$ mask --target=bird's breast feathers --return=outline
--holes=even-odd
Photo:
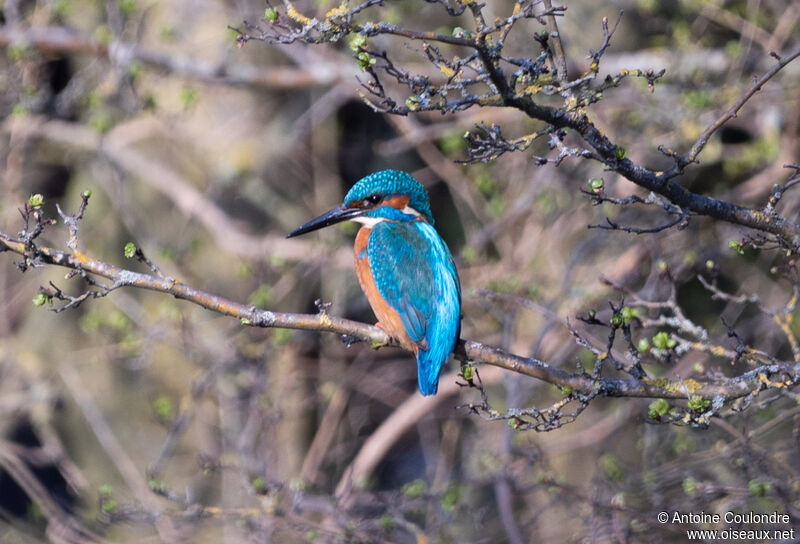
[[[460,288],[452,257],[446,246],[431,225],[423,221],[405,222],[384,221],[360,230],[355,245],[356,268],[362,288],[381,323],[388,332],[406,344],[404,336],[416,349],[434,350],[444,359],[452,348],[458,333],[460,313]]]

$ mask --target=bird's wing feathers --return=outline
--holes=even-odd
[[[375,226],[369,240],[368,253],[369,260],[378,289],[389,305],[399,313],[404,326],[412,341],[418,344],[424,340],[428,321],[432,313],[435,294],[435,280],[432,266],[426,261],[425,239],[414,225],[387,222],[381,222]]]
[[[419,384],[422,394],[435,394],[442,365],[452,350],[460,332],[460,286],[453,259],[447,247],[432,227],[425,222],[399,223],[385,221],[375,225],[371,234],[367,250],[372,273],[380,293],[389,305],[397,311],[410,338],[419,346],[418,359]]]

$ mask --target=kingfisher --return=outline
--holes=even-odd
[[[378,320],[378,326],[416,356],[419,392],[423,395],[434,395],[437,391],[440,372],[458,340],[460,332],[461,298],[460,282],[451,252],[434,228],[434,222],[425,188],[407,172],[384,170],[362,178],[345,195],[343,203],[289,233],[286,238],[303,234],[344,221],[354,221],[361,224],[354,243],[355,268],[360,285]]]

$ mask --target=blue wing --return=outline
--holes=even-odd
[[[460,333],[460,285],[451,253],[431,225],[424,222],[396,222],[384,221],[375,225],[370,236],[367,252],[373,275],[381,295],[399,314],[408,335],[420,347],[417,354],[419,390],[424,396],[437,392],[439,372],[453,349]]]

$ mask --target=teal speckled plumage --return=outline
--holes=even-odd
[[[367,254],[375,282],[380,293],[389,305],[397,311],[401,318],[407,334],[419,347],[417,354],[419,390],[424,395],[435,394],[437,390],[439,373],[452,350],[460,332],[460,286],[453,259],[447,247],[430,224],[420,221],[395,223],[386,221],[375,225],[369,238]]]
[[[372,195],[377,194],[387,198],[393,195],[407,195],[409,199],[409,207],[420,213],[430,225],[434,226],[434,220],[431,211],[427,194],[423,186],[411,176],[405,172],[392,170],[384,170],[372,174],[361,179],[349,190],[344,199],[344,203],[349,206],[355,202],[362,201]],[[366,215],[379,215],[383,207],[379,207]]]
[[[434,223],[425,189],[411,176],[403,172],[387,170],[363,178],[348,191],[343,204],[293,231],[289,236],[299,235],[343,220],[353,220],[364,224],[356,239],[355,251],[356,267],[362,288],[386,332],[399,340],[402,346],[416,353],[419,391],[424,395],[436,394],[440,371],[459,338],[461,304],[459,280],[451,253],[434,228]]]

